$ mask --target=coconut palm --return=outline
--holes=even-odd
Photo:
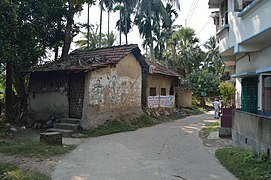
[[[219,72],[223,73],[223,71],[225,70],[221,69],[222,65],[222,61],[221,63],[219,54],[218,45],[218,44],[216,40],[215,36],[211,36],[204,44],[204,48],[205,48],[209,51],[206,53],[205,66],[206,66],[214,73],[219,73]]]

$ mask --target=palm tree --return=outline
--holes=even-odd
[[[209,51],[206,54],[206,61],[205,66],[206,66],[214,73],[218,73],[224,71],[220,68],[222,67],[222,62],[220,60],[219,52],[218,48],[218,44],[216,40],[215,36],[212,36],[205,42],[204,47]]]
[[[110,47],[115,43],[116,39],[116,35],[112,30],[111,33],[110,31],[108,35],[108,33],[104,35],[104,37],[102,41],[102,45],[105,46]]]
[[[74,31],[73,24],[74,26],[74,19],[73,19],[75,14],[83,10],[83,8],[82,7],[84,3],[89,3],[91,6],[94,2],[94,0],[67,0],[68,5],[68,9],[67,22],[65,29],[64,42],[63,49],[62,47],[62,52],[61,56],[63,57],[67,56],[70,49],[71,43],[74,36],[75,36]]]
[[[202,52],[198,44],[199,40],[195,35],[195,31],[194,30],[190,28],[186,28],[182,27],[178,31],[174,32],[171,39],[170,38],[170,42],[172,45],[172,53],[173,65],[178,64],[185,72],[185,74],[189,73],[192,71],[193,67],[198,67],[200,62],[202,58]]]
[[[101,47],[102,35],[102,17],[103,19],[102,15],[104,10],[104,0],[100,0],[99,2],[100,10],[100,24],[99,39],[99,47]]]
[[[75,42],[78,47],[79,45],[79,49],[94,49],[100,47],[99,40],[100,34],[98,33],[99,29],[99,25],[97,23],[96,26],[92,25],[89,25],[89,31],[90,29],[89,33],[81,32],[83,35],[83,39],[79,40]]]
[[[115,0],[106,0],[105,3],[106,8],[107,8],[108,18],[108,22],[107,26],[108,25],[107,33],[109,36],[110,32],[110,13],[114,10],[113,6],[115,2],[113,1]],[[110,44],[107,45],[110,46]]]
[[[132,24],[133,24],[131,17],[132,14],[134,14],[134,10],[137,4],[137,0],[132,0],[134,1],[128,0],[115,0],[120,4],[115,8],[120,11],[120,19],[117,21],[116,26],[117,28],[120,32],[120,37],[122,32],[123,34],[124,32],[126,40],[126,44],[128,44],[128,34],[132,28]]]
[[[153,41],[153,37],[152,33],[154,29],[156,22],[157,24],[158,16],[163,21],[165,26],[169,26],[170,24],[170,18],[163,4],[162,0],[139,0],[138,9],[136,15],[135,24],[138,26],[140,34],[148,41],[149,41],[151,53],[151,57],[152,61],[155,61],[154,54]],[[177,0],[168,0],[165,2],[175,3],[175,4],[179,9],[179,1]]]

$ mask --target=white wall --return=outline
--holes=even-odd
[[[229,30],[228,35],[225,35],[219,34],[220,38],[220,52],[222,52],[226,50],[231,47],[235,46],[236,51],[238,51],[237,44],[270,27],[271,27],[271,20],[270,16],[271,8],[271,1],[269,0],[258,0],[259,2],[256,6],[249,10],[242,17],[238,17],[239,12],[234,12],[234,0],[229,0],[228,3],[228,12],[229,10],[228,16]],[[226,46],[225,42],[229,42]]]

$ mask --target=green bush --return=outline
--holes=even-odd
[[[234,84],[227,82],[221,82],[219,86],[220,93],[222,96],[224,103],[225,106],[228,106],[233,97],[235,93],[235,88]]]

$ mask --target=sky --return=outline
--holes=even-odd
[[[181,10],[177,13],[179,14],[177,19],[175,22],[176,25],[180,25],[193,28],[196,32],[196,36],[200,39],[200,44],[202,44],[211,36],[215,35],[215,26],[211,17],[210,16],[213,10],[208,8],[208,0],[179,0],[180,2]],[[138,44],[140,48],[143,41],[144,40],[140,37],[137,26],[134,26],[132,30],[128,35],[128,43]],[[100,14],[100,10],[97,5],[90,8],[90,24],[99,24]],[[110,20],[110,30],[113,30],[118,36],[119,34],[116,28],[116,23],[119,18],[119,13],[111,13]],[[87,6],[83,6],[84,10],[82,11],[80,15],[75,15],[75,22],[86,23],[87,21]],[[103,20],[102,31],[107,33],[107,14],[105,11],[103,14]],[[71,51],[75,50],[78,47],[73,43],[71,47]],[[83,37],[80,34],[75,37],[75,41]],[[122,35],[122,44],[124,44],[126,36]],[[119,37],[117,37],[117,41],[115,45],[119,45]]]

